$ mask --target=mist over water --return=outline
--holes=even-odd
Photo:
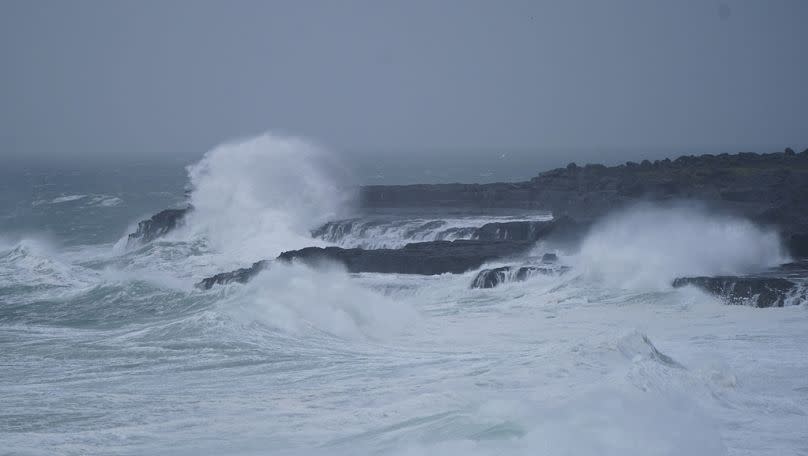
[[[806,34],[808,0],[610,1],[207,1],[129,2],[0,0],[0,456],[285,455],[808,456],[808,214],[808,134]],[[359,185],[518,183],[464,188],[477,201],[503,208],[412,207],[360,208]],[[313,246],[349,249],[402,249],[412,242],[436,242],[404,252],[345,252],[399,268],[406,258],[426,258],[409,271],[474,263],[478,270],[434,275],[354,273],[356,256],[339,264],[274,261],[281,252]],[[587,218],[646,191],[698,196],[781,225],[782,232],[688,201],[630,207],[590,224]],[[582,219],[555,221],[551,208],[508,209],[510,196],[567,208]],[[717,157],[657,164],[653,161],[703,153]],[[478,265],[479,254],[523,252]],[[214,276],[245,278],[250,280],[206,286]],[[740,152],[780,152],[776,155],[719,157]],[[603,173],[585,164],[626,165]],[[458,248],[467,258],[443,255]]]
[[[469,287],[477,272],[424,276],[388,274],[349,274],[341,267],[272,264],[248,284],[232,284],[203,291],[192,286],[201,278],[275,256],[281,251],[312,245],[397,247],[420,240],[467,238],[467,228],[498,221],[549,220],[547,211],[354,213],[351,209],[352,189],[335,155],[305,140],[269,134],[216,147],[187,169],[192,211],[181,229],[151,243],[115,250],[113,237],[99,242],[74,232],[73,243],[0,233],[0,404],[0,440],[10,454],[346,454],[521,454],[694,455],[799,454],[808,402],[803,394],[808,365],[800,355],[808,341],[804,305],[769,310],[726,305],[692,288],[672,289],[671,280],[681,274],[732,274],[757,271],[786,260],[777,235],[743,220],[684,204],[632,207],[596,224],[576,250],[539,242],[534,253],[555,252],[572,271],[482,290]],[[127,211],[130,225],[143,216],[127,193],[73,188],[36,196],[56,225],[104,211]],[[92,197],[74,195],[111,195],[122,199],[119,205],[88,204]],[[317,238],[310,236],[324,221],[349,220]],[[182,186],[168,200],[182,204]],[[141,177],[144,192],[152,185],[146,172]]]
[[[596,224],[582,243],[577,261],[582,269],[595,278],[618,287],[664,289],[677,277],[689,276],[734,275],[756,272],[785,263],[788,259],[777,231],[760,228],[751,222],[736,217],[712,213],[707,208],[692,203],[680,202],[657,206],[650,204],[636,206],[611,215]]]

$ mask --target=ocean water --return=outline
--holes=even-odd
[[[475,274],[432,276],[349,274],[342,270],[273,265],[251,282],[200,291],[192,285],[201,278],[306,245],[399,246],[409,241],[446,238],[446,229],[478,226],[492,220],[549,219],[547,212],[398,211],[363,214],[354,209],[338,159],[307,142],[268,135],[214,149],[186,170],[177,165],[92,169],[35,169],[10,173],[3,181],[0,211],[0,455],[378,454],[707,455],[808,455],[808,309],[805,302],[773,310],[727,305],[692,288],[672,289],[669,284],[676,275],[741,273],[786,261],[776,235],[739,220],[716,216],[692,207],[642,208],[617,214],[595,227],[579,247],[538,243],[534,253],[554,252],[572,271],[484,290],[469,288]],[[196,209],[182,228],[151,244],[128,246],[121,240],[137,221],[162,208],[184,204],[186,186]],[[352,220],[350,227],[312,238],[310,231],[331,220]]]

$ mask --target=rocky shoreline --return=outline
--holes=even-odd
[[[374,185],[360,188],[360,205],[366,208],[444,207],[538,209],[551,211],[556,217],[567,216],[579,222],[592,221],[616,210],[641,202],[696,201],[713,209],[750,219],[760,224],[778,228],[794,257],[808,257],[808,149],[798,154],[787,148],[784,152],[764,154],[749,153],[691,156],[682,156],[672,160],[632,162],[610,167],[598,164],[578,165],[572,162],[566,167],[543,172],[529,181],[508,183],[476,184],[458,184]]]
[[[551,211],[554,218],[548,221],[517,221],[493,222],[474,227],[452,227],[438,233],[435,241],[409,243],[401,248],[370,249],[331,247],[311,247],[282,253],[276,259],[259,261],[249,267],[218,274],[203,280],[196,285],[203,289],[232,282],[245,283],[273,262],[298,262],[315,267],[325,263],[335,263],[352,273],[366,272],[428,275],[448,273],[457,274],[477,270],[490,262],[525,256],[538,240],[557,239],[574,242],[581,239],[593,222],[614,211],[638,203],[680,201],[697,202],[713,210],[746,218],[779,231],[792,257],[799,259],[808,257],[808,149],[798,154],[788,149],[783,153],[685,156],[672,160],[630,162],[617,166],[571,164],[566,167],[547,171],[526,182],[483,184],[455,184],[366,186],[359,189],[360,206],[365,209],[458,208],[538,209]],[[784,306],[802,287],[796,282],[808,278],[807,268],[791,268],[799,280],[776,277],[680,277],[672,283],[673,287],[694,286],[734,304],[743,303],[759,307]],[[492,288],[507,282],[523,281],[536,274],[564,274],[569,268],[544,261],[480,270],[471,284],[471,288]],[[150,242],[180,227],[192,207],[167,209],[139,223],[136,231],[128,236],[128,246]],[[329,222],[311,232],[313,237],[333,242],[353,227],[353,220]],[[441,221],[431,221],[413,230],[441,229]],[[451,241],[439,239],[462,236],[467,238]]]

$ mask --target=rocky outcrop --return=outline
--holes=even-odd
[[[534,243],[519,241],[493,241],[458,240],[454,241],[434,241],[408,244],[400,249],[345,249],[337,247],[310,247],[299,250],[284,252],[277,259],[281,261],[296,261],[315,266],[325,262],[334,262],[342,265],[350,272],[371,272],[432,275],[446,273],[461,273],[478,268],[486,262],[522,254],[531,247]]]
[[[547,209],[559,214],[603,214],[616,205],[639,198],[650,199],[690,198],[746,204],[759,204],[769,208],[774,201],[801,201],[808,191],[808,156],[801,154],[772,153],[768,154],[741,153],[733,155],[728,154],[693,156],[682,156],[672,161],[668,159],[636,163],[632,162],[610,167],[594,164],[578,166],[573,163],[565,167],[544,172],[527,182],[480,184],[436,184],[432,185],[366,186],[361,189],[361,202],[364,207],[475,207],[532,208]]]
[[[487,224],[481,227],[451,227],[437,234],[436,239],[467,238],[485,240],[535,240],[547,236],[573,233],[586,227],[586,223],[617,209],[642,201],[691,200],[701,201],[711,207],[746,217],[779,230],[793,257],[808,257],[808,153],[788,151],[780,153],[758,154],[750,153],[691,156],[652,161],[632,162],[610,167],[594,164],[579,166],[573,163],[566,167],[543,172],[529,181],[512,183],[367,186],[360,188],[360,205],[365,208],[416,208],[435,207],[458,208],[506,208],[539,209],[552,212],[557,219],[552,225],[545,222],[507,222]],[[151,241],[175,229],[189,210],[185,208],[164,211],[140,223],[136,232],[129,236],[129,243]],[[331,223],[311,232],[313,236],[334,242],[356,227],[344,221]],[[409,235],[418,236],[417,230],[439,230],[442,222],[434,221],[417,228]],[[559,229],[562,220],[573,221],[579,222]],[[362,222],[362,229],[370,229],[368,222]]]
[[[506,266],[490,269],[483,269],[477,274],[471,284],[471,288],[483,288],[481,289],[493,288],[507,282],[519,282],[524,281],[537,274],[548,275],[559,275],[566,272],[571,268],[564,266],[553,267],[540,265],[530,265],[521,267],[511,266]]]
[[[545,221],[520,221],[498,222],[488,223],[477,229],[472,236],[473,239],[486,240],[499,240],[536,241],[546,238],[552,233],[564,230],[568,233],[573,230],[578,230],[580,225],[567,216],[562,218]]]
[[[568,215],[577,220],[592,220],[620,208],[642,201],[662,201],[678,199],[700,201],[709,206],[775,226],[782,232],[794,256],[808,256],[808,154],[782,153],[764,154],[749,153],[691,156],[638,163],[630,162],[617,166],[590,165],[578,166],[574,164],[542,173],[527,182],[480,184],[437,184],[433,185],[367,186],[360,190],[361,205],[370,208],[437,207],[498,208],[532,208],[552,211],[555,216]]]
[[[477,226],[441,228],[448,223],[443,220],[432,220],[403,231],[400,235],[405,239],[411,239],[418,240],[428,233],[436,240],[457,239],[466,239],[488,241],[536,241],[550,238],[555,239],[580,238],[590,224],[577,222],[569,217],[560,217],[549,220],[522,220],[502,222],[492,222]],[[371,230],[381,227],[381,231],[396,229],[396,222],[386,222],[378,220],[347,219],[338,221],[331,221],[312,231],[312,237],[322,239],[329,242],[341,243],[346,239],[366,239],[373,233]]]
[[[775,277],[744,277],[723,276],[719,277],[691,277],[677,278],[673,283],[674,287],[694,286],[720,298],[728,304],[739,305],[749,305],[762,308],[771,307],[781,307],[787,304],[790,299],[796,298],[795,294],[799,289],[796,283],[788,279]]]
[[[150,242],[162,236],[175,229],[180,225],[191,208],[187,207],[182,209],[167,209],[160,212],[148,219],[139,222],[136,231],[128,235],[127,244],[129,246]]]
[[[447,273],[461,273],[479,268],[485,263],[523,254],[533,246],[532,242],[512,241],[488,241],[458,240],[456,241],[437,241],[408,244],[400,249],[347,249],[336,247],[311,247],[281,253],[276,260],[282,262],[298,262],[314,267],[335,263],[344,267],[348,272],[355,273],[366,272],[433,275]],[[251,267],[215,275],[198,282],[197,287],[208,289],[215,285],[234,282],[243,283],[249,280],[269,264],[262,260]]]
[[[234,271],[220,273],[208,278],[206,278],[196,284],[197,287],[203,289],[209,289],[216,285],[222,285],[230,283],[245,283],[257,275],[268,266],[268,262],[265,260],[264,260],[253,263],[252,267],[238,269]]]

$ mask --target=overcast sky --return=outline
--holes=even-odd
[[[433,150],[457,151],[492,148],[551,149],[724,148],[728,151],[808,147],[808,0],[672,1],[347,1],[2,1],[0,5],[0,154],[8,156],[122,156],[131,154],[197,156],[221,141],[272,130],[310,137],[335,149],[372,151]]]

